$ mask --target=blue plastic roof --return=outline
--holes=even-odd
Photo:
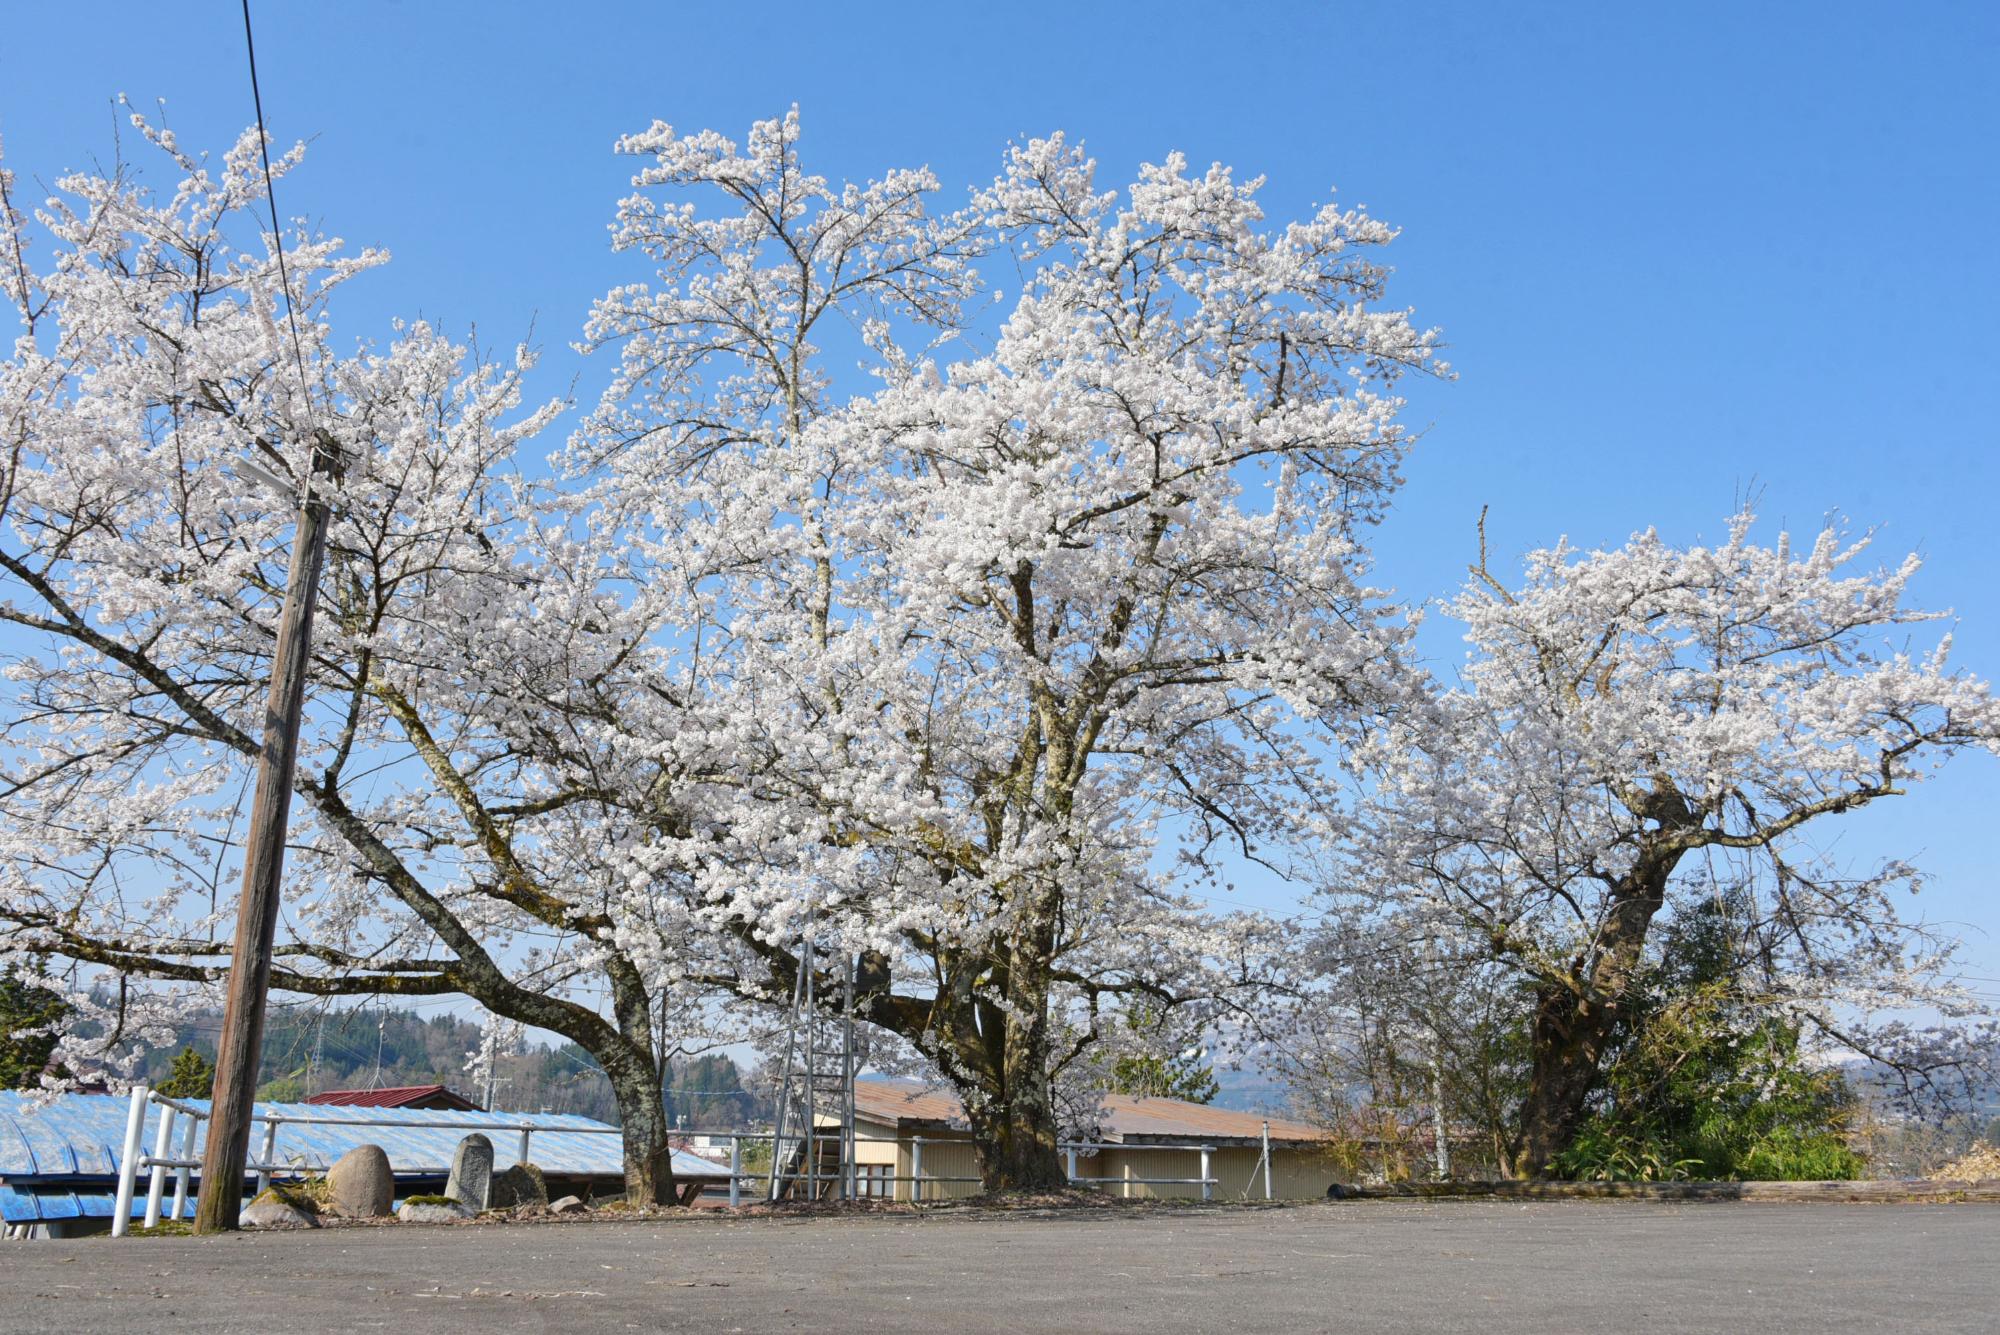
[[[31,1223],[81,1218],[111,1218],[115,1212],[115,1193],[111,1190],[69,1190],[55,1183],[0,1185],[0,1219],[9,1224]],[[131,1218],[142,1219],[146,1209],[145,1192],[136,1193],[131,1206]],[[182,1218],[193,1219],[197,1203],[191,1196],[184,1204]],[[162,1200],[162,1216],[172,1218],[172,1196],[170,1191]]]
[[[492,1140],[496,1170],[517,1162],[521,1125],[532,1127],[528,1158],[547,1173],[623,1176],[622,1144],[613,1127],[582,1116],[394,1109],[259,1102],[256,1113],[281,1118],[274,1160],[305,1170],[322,1171],[349,1150],[366,1142],[381,1146],[398,1176],[438,1176],[447,1172],[460,1138],[476,1129]],[[0,1178],[10,1182],[116,1178],[129,1106],[127,1096],[62,1095],[38,1106],[33,1095],[17,1091],[0,1091]],[[726,1168],[677,1150],[673,1170],[683,1180],[726,1176]],[[141,1149],[150,1153],[164,1108],[149,1104]],[[252,1132],[252,1159],[261,1157],[264,1129],[260,1123]],[[424,1127],[370,1126],[371,1120],[444,1124]],[[173,1130],[173,1155],[180,1153],[184,1122]],[[204,1136],[197,1134],[194,1158],[200,1158]],[[184,1100],[189,1106],[206,1110],[206,1100]],[[292,1124],[294,1118],[309,1119],[309,1124]]]

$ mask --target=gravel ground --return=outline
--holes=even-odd
[[[2000,1205],[1764,1205],[1607,1202],[1374,1202],[1284,1207],[763,1218],[701,1214],[655,1221],[326,1230],[314,1233],[21,1242],[0,1247],[0,1331],[74,1332],[593,1331],[1198,1331],[1679,1332],[1992,1331],[2000,1327]]]

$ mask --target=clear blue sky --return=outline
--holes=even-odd
[[[1679,540],[1715,535],[1740,494],[1761,486],[1765,515],[1810,530],[1830,510],[1882,527],[1887,556],[1923,551],[1922,599],[1958,613],[1961,662],[2000,676],[1995,497],[2000,495],[2000,260],[2000,4],[1871,5],[915,4],[261,3],[256,13],[266,112],[276,139],[314,138],[306,169],[284,183],[281,206],[397,257],[343,302],[344,334],[381,334],[390,313],[421,313],[505,346],[529,328],[550,351],[545,391],[592,393],[606,369],[565,352],[592,295],[639,272],[607,251],[605,226],[632,165],[609,153],[613,137],[656,119],[732,134],[799,102],[813,169],[838,177],[927,162],[952,184],[988,179],[1007,140],[1060,127],[1088,142],[1112,180],[1172,149],[1270,176],[1266,208],[1282,218],[1338,190],[1402,228],[1393,295],[1445,329],[1461,380],[1419,390],[1411,419],[1428,425],[1399,511],[1379,535],[1381,575],[1411,598],[1447,592],[1463,573],[1480,505],[1491,504],[1495,551],[1508,557],[1566,533],[1581,544],[1611,543],[1648,524]],[[0,130],[11,167],[42,178],[111,154],[114,94],[163,99],[184,143],[220,146],[251,117],[236,4],[22,5],[9,12]],[[1930,788],[1839,827],[1838,853],[1914,855],[1936,874],[1927,914],[1972,924],[1976,973],[2000,980],[2000,897],[1996,897],[2000,762],[1970,757]]]

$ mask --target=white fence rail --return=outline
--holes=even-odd
[[[132,1092],[112,1225],[112,1236],[122,1236],[128,1231],[137,1178],[141,1170],[150,1174],[143,1228],[155,1228],[162,1212],[167,1172],[173,1171],[175,1184],[171,1217],[179,1219],[184,1212],[192,1172],[202,1166],[193,1154],[200,1122],[209,1119],[210,1113],[138,1085]],[[259,1157],[245,1166],[256,1174],[258,1193],[269,1187],[273,1173],[298,1172],[302,1164],[278,1161],[279,1130],[285,1125],[444,1130],[517,1133],[519,1137],[517,1160],[527,1163],[535,1130],[566,1135],[622,1135],[618,1127],[540,1126],[501,1116],[481,1121],[426,1119],[394,1116],[370,1117],[323,1117],[258,1113],[252,1117],[252,1125],[263,1124],[265,1131]],[[163,1113],[150,1155],[140,1151],[148,1102],[161,1107]],[[183,1118],[186,1122],[178,1157],[171,1155],[174,1129]]]

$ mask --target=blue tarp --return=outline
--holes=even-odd
[[[274,1160],[304,1170],[323,1171],[349,1149],[369,1142],[383,1147],[397,1176],[436,1177],[447,1173],[459,1139],[474,1129],[483,1132],[494,1144],[496,1170],[517,1162],[521,1126],[531,1127],[528,1158],[549,1174],[623,1176],[622,1144],[615,1128],[582,1116],[396,1109],[259,1102],[255,1112],[281,1119]],[[0,1090],[0,1182],[18,1188],[24,1181],[98,1185],[116,1178],[129,1107],[127,1096],[61,1095],[42,1103],[29,1093]],[[684,1180],[720,1178],[727,1169],[683,1152],[674,1153],[674,1173]],[[141,1147],[150,1154],[164,1108],[149,1104]],[[252,1159],[261,1159],[264,1127],[253,1128]],[[370,1126],[371,1120],[434,1123],[428,1127]],[[185,1121],[175,1127],[171,1153],[178,1158]],[[205,1100],[185,1100],[186,1105],[206,1111]],[[201,1157],[202,1136],[198,1134],[193,1158]],[[312,1124],[292,1124],[294,1118],[311,1119]]]

